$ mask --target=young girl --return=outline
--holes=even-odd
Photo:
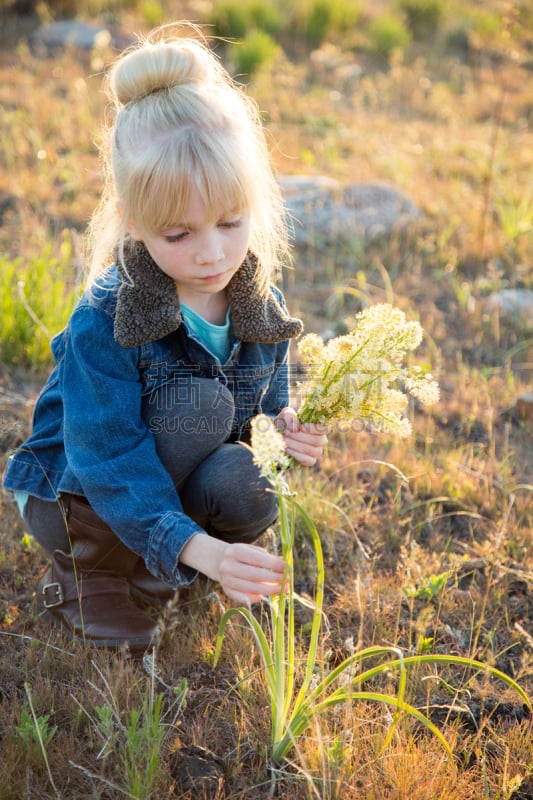
[[[312,465],[320,458],[327,439],[321,427],[300,425],[295,412],[288,407],[288,345],[302,330],[301,322],[288,316],[281,293],[271,285],[271,277],[286,255],[287,241],[283,208],[257,110],[207,48],[195,38],[170,38],[163,32],[122,55],[109,72],[109,91],[117,113],[107,134],[105,194],[89,228],[91,264],[86,290],[64,331],[51,342],[56,365],[37,402],[31,436],[11,457],[3,483],[14,492],[28,530],[51,555],[51,564],[40,585],[40,603],[69,634],[96,646],[147,648],[157,630],[154,621],[134,600],[158,604],[201,572],[221,584],[228,597],[245,604],[279,591],[285,562],[252,543],[276,518],[276,500],[245,447],[250,419],[261,411],[277,419],[290,455],[303,465]]]

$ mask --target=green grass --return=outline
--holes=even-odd
[[[380,16],[373,20],[369,27],[368,34],[373,47],[378,55],[388,60],[395,51],[404,51],[411,41],[411,34],[402,19],[395,15],[388,14]]]
[[[279,51],[279,47],[274,40],[268,33],[257,29],[253,29],[247,33],[242,41],[237,42],[230,47],[230,56],[235,65],[235,72],[240,76],[249,77],[266,65],[274,60]]]
[[[52,244],[45,247],[41,253],[28,260],[21,258],[12,260],[7,256],[0,256],[0,361],[5,363],[40,368],[50,363],[50,339],[64,327],[73,309],[76,297],[80,294],[76,282],[80,278],[75,273],[74,256],[70,239],[65,236],[59,254],[55,256]]]

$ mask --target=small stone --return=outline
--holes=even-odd
[[[109,46],[120,50],[130,45],[134,40],[133,36],[117,29],[110,29],[106,26],[84,23],[71,18],[67,20],[59,20],[39,28],[29,36],[29,42],[32,48],[38,53],[51,54],[69,48],[76,48],[82,51],[91,51],[105,48]]]
[[[533,392],[526,392],[517,397],[516,402],[516,411],[519,418],[523,420],[533,420]]]
[[[71,47],[76,47],[87,50],[91,50],[96,46],[103,46],[105,36],[107,45],[111,39],[111,34],[105,27],[84,23],[74,20],[60,20],[40,28],[31,35],[29,43],[33,46],[42,46],[49,50]]]
[[[520,288],[516,289],[509,288],[494,293],[490,295],[487,301],[487,306],[489,310],[498,310],[503,317],[511,317],[520,325],[525,329],[529,329],[533,328],[533,290],[524,289]]]

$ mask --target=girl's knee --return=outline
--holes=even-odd
[[[241,519],[241,533],[242,537],[239,541],[254,541],[266,530],[275,523],[278,517],[278,506],[274,495],[269,494],[258,498],[253,508],[253,512]]]
[[[254,463],[250,450],[238,444],[224,444],[203,461],[189,478],[180,494],[185,512],[214,535],[227,541],[251,542],[258,538],[276,519],[278,514],[277,498],[268,481],[261,476],[258,468]]]
[[[276,522],[279,512],[277,498],[267,482],[255,476],[253,480],[240,482],[238,490],[228,502],[224,522],[224,532],[222,536],[225,540],[251,543],[260,537],[263,532]]]
[[[193,376],[177,377],[172,381],[153,390],[143,401],[143,416],[154,434],[165,434],[203,437],[210,435],[219,438],[221,443],[229,436],[234,415],[234,402],[230,391],[217,380]]]

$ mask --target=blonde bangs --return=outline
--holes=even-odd
[[[140,230],[151,233],[157,233],[179,225],[185,220],[192,189],[198,190],[206,206],[209,219],[214,220],[228,213],[250,211],[251,188],[248,184],[247,170],[241,159],[235,159],[235,143],[230,136],[212,135],[209,131],[188,129],[175,132],[162,144],[157,142],[145,152],[139,165],[129,193],[132,202],[128,211]]]

